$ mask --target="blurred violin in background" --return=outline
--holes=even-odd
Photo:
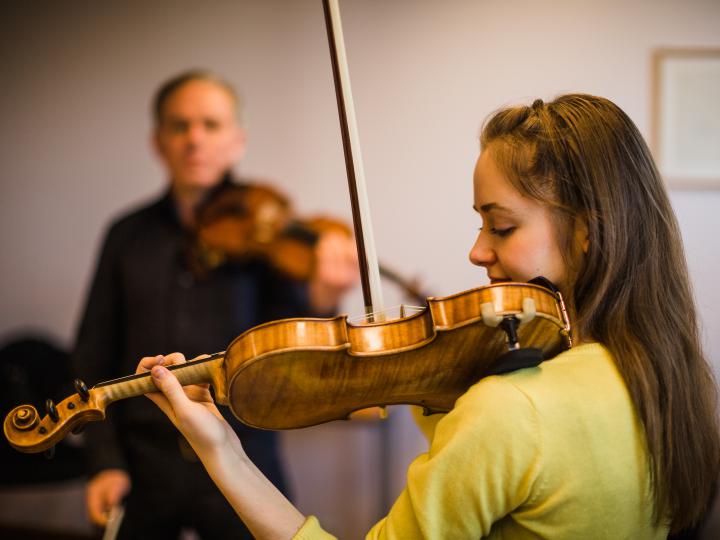
[[[312,276],[315,269],[315,246],[322,235],[332,232],[352,237],[352,229],[342,221],[326,216],[299,218],[295,214],[288,198],[277,190],[265,184],[253,183],[249,184],[226,184],[198,207],[196,213],[195,226],[187,251],[188,265],[195,276],[201,280],[211,270],[228,261],[262,260],[278,271],[295,280],[308,281]],[[414,302],[424,305],[429,294],[421,290],[415,281],[407,279],[380,263],[380,274],[401,288],[406,296]]]

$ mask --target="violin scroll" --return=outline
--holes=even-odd
[[[105,416],[105,405],[98,400],[93,398],[92,391],[88,391],[88,400],[84,402],[80,395],[72,395],[56,405],[50,398],[46,402],[47,415],[41,418],[36,408],[28,404],[24,404],[14,408],[6,416],[3,426],[5,437],[13,448],[23,453],[35,453],[49,450],[64,438],[69,432],[78,430],[89,421],[102,420]]]

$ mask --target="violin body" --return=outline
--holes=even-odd
[[[287,319],[262,324],[238,336],[224,352],[169,367],[183,384],[211,383],[217,402],[229,406],[236,417],[249,426],[274,430],[300,428],[347,418],[354,411],[374,406],[413,404],[422,406],[427,413],[450,411],[459,396],[485,375],[508,349],[508,337],[497,326],[500,321],[509,318],[519,320],[518,339],[522,346],[542,349],[545,358],[551,358],[569,346],[570,327],[560,295],[538,285],[519,283],[504,283],[481,287],[443,298],[428,298],[426,307],[417,313],[381,322],[351,322],[344,316],[328,319],[306,318]],[[4,433],[13,447],[22,452],[40,452],[53,446],[70,431],[89,421],[104,419],[106,407],[114,401],[156,391],[148,372],[101,383],[48,407],[49,413],[41,419],[32,405],[22,405],[9,412],[4,423]]]
[[[341,317],[327,320],[293,319],[268,323],[238,337],[226,351],[225,366],[228,376],[229,405],[235,416],[247,425],[267,429],[285,429],[300,428],[349,417],[352,412],[372,406],[411,404],[422,406],[428,414],[451,411],[457,398],[481,377],[507,349],[505,333],[483,323],[482,305],[491,303],[497,316],[521,313],[528,297],[535,303],[536,317],[519,328],[520,343],[542,350],[547,359],[567,348],[563,315],[554,295],[542,287],[526,284],[513,284],[482,287],[444,298],[428,298],[428,307],[416,314],[387,322],[354,324]]]

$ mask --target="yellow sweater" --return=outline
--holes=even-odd
[[[459,398],[454,409],[435,423],[429,451],[418,456],[408,468],[407,485],[387,515],[371,529],[366,538],[391,539],[474,539],[485,537],[496,539],[665,539],[668,528],[652,525],[653,505],[649,484],[648,459],[643,433],[625,384],[607,350],[597,343],[575,347],[538,367],[483,379]],[[316,518],[310,516],[294,538],[302,540],[334,538],[322,530]]]

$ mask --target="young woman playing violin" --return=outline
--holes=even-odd
[[[660,177],[641,135],[628,117],[609,100],[588,95],[564,95],[553,101],[500,110],[489,119],[481,133],[481,152],[474,171],[474,207],[484,223],[469,256],[474,264],[485,267],[492,282],[527,281],[541,274],[559,286],[570,309],[575,347],[536,367],[481,379],[457,400],[455,407],[429,428],[430,448],[410,464],[406,487],[385,517],[368,532],[368,538],[660,538],[698,522],[709,500],[720,460],[715,384],[699,343],[697,322],[678,227]],[[159,392],[148,395],[183,433],[242,520],[258,538],[329,538],[314,517],[305,517],[269,483],[247,458],[240,441],[220,416],[205,386],[182,387],[165,366],[186,361],[180,354],[141,359],[137,372],[150,370]]]

